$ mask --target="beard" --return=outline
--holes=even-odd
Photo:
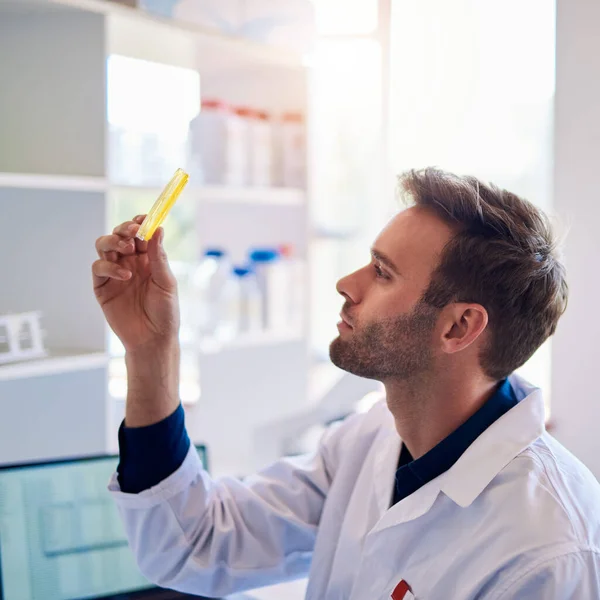
[[[330,358],[334,365],[348,372],[361,377],[382,381],[393,379],[403,381],[409,380],[428,371],[432,366],[431,337],[437,318],[440,311],[421,302],[408,314],[367,324],[362,330],[353,329],[347,340],[337,337],[330,345]]]

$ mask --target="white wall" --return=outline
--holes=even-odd
[[[105,41],[103,16],[82,11],[36,10],[29,5],[29,9],[0,12],[0,74],[2,85],[0,96],[0,170],[5,172],[101,176],[104,172],[104,118],[105,110],[104,47]]]
[[[569,230],[566,242],[566,258],[570,291],[569,307],[561,323],[553,345],[552,415],[556,425],[556,436],[600,478],[600,436],[597,431],[600,420],[600,269],[600,181],[600,36],[598,30],[600,19],[600,2],[596,0],[557,0],[557,56],[555,126],[555,210],[567,223]]]

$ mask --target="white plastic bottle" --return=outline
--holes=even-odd
[[[248,124],[246,119],[235,110],[231,110],[228,116],[227,135],[227,151],[226,166],[224,184],[235,187],[242,187],[247,184],[248,176]]]
[[[221,318],[216,330],[215,337],[218,342],[228,342],[241,335],[255,333],[262,329],[262,296],[255,275],[251,269],[239,266],[233,267],[223,289],[221,299]]]
[[[227,183],[232,186],[242,187],[251,185],[252,181],[252,151],[253,145],[252,140],[255,117],[255,112],[252,108],[245,106],[238,106],[233,111],[234,120],[231,130],[231,134],[235,139],[235,150],[232,151],[231,158],[232,167],[230,170]]]
[[[257,279],[263,300],[263,309],[262,313],[264,329],[273,332],[281,332],[290,328],[289,313],[289,289],[285,265],[280,259],[278,251],[274,248],[257,248],[250,251],[249,256],[256,274]]]
[[[282,185],[286,187],[299,188],[306,188],[306,130],[304,116],[299,112],[290,112],[283,115],[279,128],[280,134],[280,142],[278,150],[280,152],[281,180]]]
[[[199,182],[209,185],[224,185],[240,186],[245,184],[247,179],[248,124],[243,114],[237,109],[233,109],[224,102],[217,99],[203,99],[200,113],[190,122],[189,131],[189,169]]]
[[[288,302],[288,309],[289,329],[296,332],[302,331],[305,322],[306,290],[306,266],[305,261],[297,254],[292,244],[281,244],[278,249],[284,267],[286,271],[286,279]]]
[[[250,175],[250,185],[261,187],[268,187],[272,185],[273,156],[273,133],[272,122],[269,114],[265,111],[254,111],[250,123],[249,145]]]
[[[209,248],[204,251],[204,256],[194,273],[192,283],[195,291],[196,305],[194,328],[200,341],[214,336],[221,319],[222,311],[221,302],[223,289],[230,270],[229,260],[224,250],[217,248]]]
[[[238,273],[236,268],[232,268],[223,286],[220,301],[220,317],[215,329],[214,337],[217,342],[229,342],[238,336],[240,332],[240,328],[242,307],[241,278]]]
[[[251,334],[260,332],[263,328],[263,298],[256,274],[250,266],[247,267],[240,267],[235,270],[240,279],[241,302],[240,329],[241,334]]]
[[[189,124],[189,160],[188,169],[195,180],[204,184],[218,184],[222,182],[225,169],[225,150],[227,107],[225,103],[217,99],[202,99],[200,113]]]

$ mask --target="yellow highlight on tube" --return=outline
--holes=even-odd
[[[177,169],[171,181],[167,184],[142,223],[136,237],[141,240],[146,241],[150,240],[156,230],[163,222],[185,186],[189,179],[189,175],[181,169]]]

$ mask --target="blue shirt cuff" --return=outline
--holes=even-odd
[[[119,484],[122,492],[137,494],[158,484],[177,470],[183,462],[190,448],[190,441],[185,426],[185,414],[181,403],[171,415],[159,422],[145,427],[134,428],[126,427],[124,421],[120,426],[118,434],[120,457],[117,473]]]

